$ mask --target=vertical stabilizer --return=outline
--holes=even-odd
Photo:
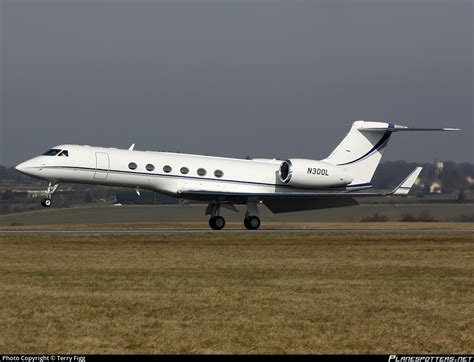
[[[342,141],[324,161],[346,168],[353,175],[354,181],[350,185],[357,185],[370,182],[381,160],[383,152],[390,138],[391,134],[395,132],[416,131],[458,131],[461,129],[455,128],[413,128],[384,122],[372,121],[357,121],[352,124],[350,131]]]
[[[381,160],[383,152],[389,140],[395,125],[391,123],[367,121],[357,121],[352,124],[350,131],[342,141],[324,161],[340,166],[345,167],[354,177],[353,184],[370,183],[375,171]]]

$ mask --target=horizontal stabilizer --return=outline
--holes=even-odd
[[[400,185],[395,188],[389,195],[407,195],[418,177],[422,170],[422,167],[417,167],[411,174],[400,183]]]
[[[410,131],[460,131],[460,129],[458,128],[414,128],[393,124],[389,124],[388,127],[363,127],[359,128],[360,131],[365,132],[389,132]]]

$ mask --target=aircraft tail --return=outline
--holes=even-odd
[[[353,123],[349,132],[341,142],[327,158],[323,161],[344,167],[354,176],[354,180],[351,185],[358,185],[370,182],[381,160],[385,148],[393,132],[404,131],[449,131],[460,130],[453,128],[410,128],[391,123],[372,121],[364,121],[360,120]]]

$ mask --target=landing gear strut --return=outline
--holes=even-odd
[[[248,203],[247,201],[247,212],[244,221],[244,226],[249,230],[255,230],[259,228],[261,223],[259,218],[258,215],[258,211],[257,202],[253,201],[249,201]]]
[[[53,183],[51,180],[48,185],[47,193],[47,197],[42,199],[41,200],[41,205],[44,207],[49,207],[52,205],[52,201],[51,197],[52,195],[56,190],[59,185],[59,183]]]

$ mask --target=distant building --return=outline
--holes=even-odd
[[[439,181],[436,180],[432,182],[429,189],[430,191],[430,193],[442,193],[442,183]]]
[[[429,191],[430,193],[434,193],[441,194],[443,190],[442,183],[439,179],[437,179],[439,175],[443,172],[444,168],[444,163],[443,161],[435,160],[434,165],[434,174],[435,180],[433,180],[429,186]]]
[[[435,171],[435,175],[438,176],[444,169],[444,162],[440,161],[435,161],[434,167]]]

